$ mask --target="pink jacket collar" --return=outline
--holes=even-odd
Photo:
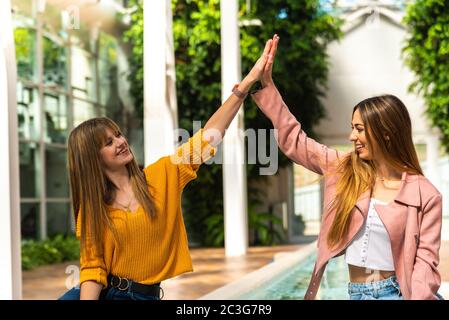
[[[401,186],[397,196],[394,200],[394,202],[399,202],[406,205],[410,206],[421,207],[421,200],[419,182],[419,177],[418,175],[406,172],[402,172]],[[365,215],[368,211],[370,200],[370,190],[367,190],[360,196],[355,206]]]

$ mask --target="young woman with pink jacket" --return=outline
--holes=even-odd
[[[350,281],[348,288],[350,299],[358,300],[369,299],[443,299],[437,292],[440,286],[441,280],[438,270],[442,220],[442,195],[423,174],[412,140],[411,121],[407,109],[397,97],[390,95],[378,96],[361,101],[353,109],[349,139],[354,145],[354,150],[347,152],[339,152],[308,138],[297,119],[291,114],[272,80],[272,66],[279,38],[275,35],[267,64],[261,80],[263,89],[252,95],[257,104],[278,131],[278,143],[281,150],[293,161],[316,173],[324,175],[324,197],[322,221],[318,241],[318,255],[305,299],[315,299],[327,263],[330,259],[344,254],[349,270]]]

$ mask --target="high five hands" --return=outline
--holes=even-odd
[[[209,119],[204,126],[204,130],[214,129],[207,139],[209,143],[215,146],[221,142],[226,130],[237,113],[251,86],[256,82],[260,80],[263,87],[273,85],[272,74],[272,68],[277,47],[280,38],[275,34],[272,39],[267,41],[263,52],[251,70],[241,82],[233,89],[233,93],[215,113]]]
[[[247,76],[253,81],[251,82],[256,82],[260,80],[263,87],[273,84],[272,75],[272,69],[274,60],[276,53],[279,40],[279,37],[276,33],[271,40],[270,38],[266,43],[264,50],[262,54],[253,67]]]

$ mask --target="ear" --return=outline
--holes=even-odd
[[[391,146],[391,141],[389,136],[385,134],[384,137],[386,142],[387,148],[390,148]]]

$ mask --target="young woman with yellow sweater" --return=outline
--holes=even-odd
[[[68,160],[73,208],[76,215],[76,233],[81,242],[80,263],[80,284],[64,294],[60,300],[92,299],[125,300],[131,299],[148,300],[157,300],[161,298],[160,282],[186,272],[193,271],[181,209],[181,194],[187,183],[196,178],[196,172],[201,164],[212,156],[251,86],[260,79],[261,74],[272,62],[272,40],[268,40],[262,55],[249,73],[238,86],[234,88],[233,93],[206,123],[204,128],[199,131],[176,151],[174,155],[161,158],[141,171],[125,138],[116,124],[108,118],[96,118],[85,121],[71,132],[68,142]]]

